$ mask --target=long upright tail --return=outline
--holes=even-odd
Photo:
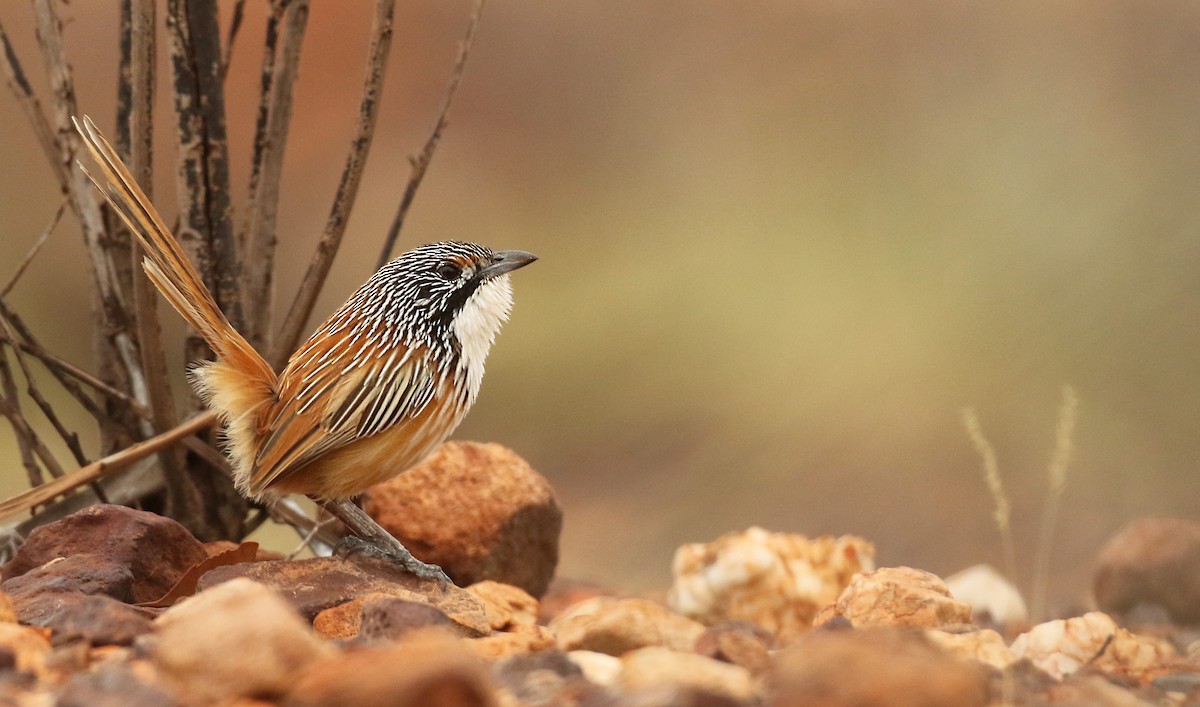
[[[224,420],[236,476],[241,479],[246,477],[257,439],[258,414],[271,400],[276,382],[275,372],[244,337],[236,331],[221,311],[209,290],[126,166],[92,121],[86,116],[74,123],[87,148],[101,169],[104,179],[89,176],[145,249],[143,268],[151,281],[174,308],[205,340],[220,360],[193,370],[193,381],[207,404],[218,412]]]

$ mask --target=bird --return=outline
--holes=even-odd
[[[488,352],[514,304],[509,273],[536,261],[536,255],[518,250],[494,250],[471,242],[445,241],[418,246],[383,265],[301,345],[278,374],[226,318],[198,273],[124,163],[89,117],[74,123],[101,174],[89,177],[144,247],[143,270],[165,299],[208,344],[217,359],[193,363],[188,376],[201,401],[219,417],[235,486],[245,497],[262,502],[287,493],[304,494],[319,502],[357,535],[420,577],[450,581],[438,566],[420,561],[351,501],[353,497],[417,464],[452,433],[478,398]]]

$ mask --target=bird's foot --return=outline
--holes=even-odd
[[[399,565],[408,572],[422,579],[436,580],[440,585],[453,584],[439,565],[423,562],[415,557],[398,541],[386,544],[349,535],[338,541],[335,546],[335,553],[339,556],[358,554],[384,559]]]

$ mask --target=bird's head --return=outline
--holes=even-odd
[[[398,317],[410,339],[435,345],[446,343],[460,350],[463,356],[482,360],[512,308],[512,292],[508,273],[537,260],[533,254],[517,250],[496,251],[474,243],[446,241],[417,247],[397,257],[382,268],[363,289],[377,286],[386,293],[382,309],[389,311],[390,324],[396,325]]]

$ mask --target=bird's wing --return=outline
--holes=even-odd
[[[280,377],[279,394],[280,403],[270,416],[253,467],[249,484],[251,493],[257,494],[323,454],[416,417],[428,406],[437,388],[434,372],[427,363],[426,351],[420,347],[357,345],[353,335],[345,332],[325,332],[318,346],[307,345],[296,354]]]

